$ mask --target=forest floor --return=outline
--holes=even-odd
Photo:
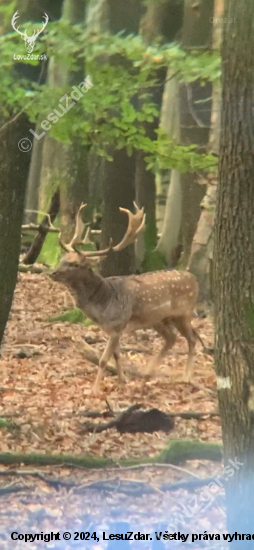
[[[175,418],[175,428],[168,434],[163,432],[130,434],[121,434],[114,428],[101,433],[82,433],[86,411],[105,411],[107,407],[106,398],[113,411],[120,411],[140,402],[143,409],[156,407],[166,413],[191,412],[209,413],[217,410],[216,381],[212,356],[204,353],[200,344],[196,345],[195,374],[192,385],[180,382],[187,359],[187,343],[180,335],[174,347],[168,354],[154,379],[146,382],[142,375],[152,354],[161,347],[161,339],[152,331],[140,331],[133,336],[123,337],[121,344],[127,385],[118,387],[117,378],[108,374],[103,381],[101,394],[95,397],[90,393],[98,369],[84,357],[82,346],[85,339],[100,355],[105,345],[106,337],[97,327],[63,322],[51,323],[49,318],[74,305],[65,287],[52,282],[45,274],[20,274],[2,349],[0,397],[0,416],[15,423],[12,430],[0,428],[0,452],[59,454],[101,456],[111,458],[116,469],[105,470],[104,475],[95,470],[86,473],[81,469],[75,472],[78,489],[70,491],[68,480],[73,480],[73,470],[66,464],[62,469],[54,467],[54,473],[63,483],[53,484],[45,478],[53,470],[48,467],[40,468],[41,478],[28,475],[26,467],[12,472],[19,478],[23,470],[23,481],[31,490],[28,497],[22,497],[25,508],[22,519],[23,532],[47,532],[54,522],[54,531],[96,531],[96,523],[103,531],[103,520],[108,515],[115,521],[113,510],[126,509],[136,532],[151,532],[153,517],[158,528],[158,508],[160,520],[179,511],[179,493],[164,494],[158,487],[164,481],[173,482],[192,477],[216,476],[220,463],[207,460],[189,460],[183,468],[167,465],[121,469],[121,480],[143,483],[143,487],[151,484],[154,489],[148,498],[145,489],[140,492],[138,505],[126,488],[121,496],[110,489],[102,499],[96,488],[89,485],[95,481],[115,478],[119,460],[140,457],[150,457],[162,450],[170,439],[198,439],[209,442],[221,442],[220,418],[215,417],[199,420]],[[8,544],[10,506],[16,523],[22,501],[5,490],[4,510],[0,507],[1,524],[6,526],[6,533],[1,536],[2,548],[25,548],[25,542]],[[215,509],[211,505],[208,520],[203,499],[197,519],[191,519],[193,532],[202,532],[205,528],[210,533],[223,525],[224,514],[217,502]],[[193,323],[207,347],[213,347],[213,325],[211,319],[196,318]],[[84,548],[76,539],[62,545],[53,542],[46,548]],[[80,505],[81,491],[89,486],[90,494],[89,501]],[[193,507],[193,497],[185,490],[181,490],[182,509],[191,498]],[[191,531],[179,523],[177,529],[183,532]],[[136,375],[127,372],[130,365],[135,366]],[[35,542],[29,544],[32,550],[38,547]],[[102,547],[92,541],[94,549]],[[143,550],[152,547],[142,543]],[[44,496],[47,501],[47,512],[45,508]]]

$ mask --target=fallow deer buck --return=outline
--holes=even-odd
[[[101,357],[94,387],[94,393],[98,392],[105,368],[113,354],[116,363],[118,378],[120,383],[124,382],[120,359],[119,341],[123,332],[133,332],[139,329],[153,328],[164,340],[164,344],[158,354],[150,362],[147,376],[152,376],[169,349],[173,347],[176,340],[175,327],[186,339],[189,347],[187,364],[184,380],[190,383],[193,373],[193,360],[195,344],[197,339],[201,340],[191,323],[198,293],[198,287],[196,279],[192,274],[186,271],[166,270],[146,273],[139,275],[121,276],[104,278],[98,273],[92,270],[89,260],[105,256],[110,252],[116,253],[135,241],[139,232],[144,229],[145,221],[144,208],[140,209],[134,204],[136,210],[135,214],[125,208],[120,208],[120,212],[125,212],[128,216],[128,228],[121,242],[114,247],[111,240],[107,249],[96,251],[79,251],[76,246],[84,243],[81,238],[82,232],[84,227],[80,216],[82,208],[87,205],[82,204],[77,214],[75,233],[69,244],[64,244],[59,235],[59,243],[67,253],[62,259],[58,268],[51,274],[51,278],[66,285],[75,299],[77,306],[109,336],[106,347]]]

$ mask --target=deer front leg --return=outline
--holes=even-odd
[[[100,359],[99,364],[97,376],[95,382],[93,389],[93,394],[97,394],[99,390],[100,384],[104,376],[105,370],[105,368],[108,362],[113,354],[117,353],[117,349],[119,345],[120,334],[113,333],[110,336],[105,349]],[[119,375],[119,365],[117,365],[118,377]],[[120,371],[121,373],[121,369],[120,367]]]

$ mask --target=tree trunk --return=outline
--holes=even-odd
[[[175,263],[174,251],[177,249],[181,227],[182,197],[182,189],[180,183],[180,173],[174,169],[171,172],[171,176],[170,183],[168,187],[167,197],[161,236],[158,245],[158,249],[165,258],[166,258],[168,267],[173,267]]]
[[[82,201],[87,202],[88,196],[88,155],[89,149],[79,141],[68,145],[58,142],[50,136],[46,135],[43,150],[43,160],[40,193],[40,210],[47,210],[53,195],[59,186],[60,190],[60,200],[61,228],[63,240],[67,241],[71,239],[75,225],[75,217],[78,207]],[[50,87],[77,84],[83,79],[83,62],[75,73],[68,71],[65,67],[58,65],[53,56],[50,60],[48,74],[48,82]],[[61,20],[66,21],[72,24],[82,23],[85,15],[85,4],[84,0],[65,0],[63,4]],[[88,216],[87,209],[84,217]]]
[[[135,199],[135,188],[134,184],[135,178],[135,156],[128,157],[125,150],[114,151],[114,162],[107,162],[106,173],[103,188],[103,196],[104,206],[102,222],[102,248],[107,247],[112,236],[114,245],[120,242],[127,227],[127,216],[123,213],[119,212],[119,206],[123,206],[133,211],[133,202]],[[135,263],[134,244],[118,253],[112,253],[101,263],[101,272],[104,277],[114,275],[127,275],[135,272]]]
[[[177,86],[177,80],[174,84],[169,83],[168,90],[165,94],[161,123],[162,127],[173,125],[166,122],[169,117],[167,113],[167,106],[174,121],[174,131],[171,135],[183,145],[197,144],[202,152],[208,141],[209,134],[210,114],[211,107],[209,102],[195,104],[196,101],[205,100],[211,96],[211,85],[207,83],[204,87],[199,81],[186,84],[182,83]],[[174,179],[175,188],[173,193],[168,194],[165,214],[168,220],[168,212],[177,212],[180,220],[173,217],[171,221],[172,228],[169,232],[176,238],[175,243],[172,237],[166,255],[168,265],[173,267],[178,256],[177,251],[180,244],[183,249],[182,264],[186,265],[189,255],[192,241],[200,214],[200,202],[204,195],[204,187],[199,185],[197,181],[197,173],[188,173],[179,175],[179,185],[181,191],[176,192],[176,179],[175,174],[171,175]],[[184,9],[183,27],[181,33],[181,42],[184,49],[210,45],[212,24],[211,26],[210,19],[213,14],[213,0],[201,0],[194,4],[192,0],[185,0]],[[168,232],[164,232],[168,226],[167,220],[158,245],[158,249],[165,253]],[[173,95],[173,85],[178,88],[177,95]],[[181,208],[179,210],[179,201],[182,197]],[[179,228],[178,236],[175,230],[175,226]],[[171,205],[168,201],[173,201]]]
[[[211,289],[213,244],[213,230],[217,183],[217,174],[213,173],[206,178],[207,188],[206,193],[201,203],[201,213],[193,239],[188,264],[190,271],[195,274],[199,282],[199,301],[208,302],[212,299],[211,293]],[[209,140],[209,151],[214,154],[218,155],[219,151],[220,118],[221,100],[221,85],[216,83],[213,86],[212,101],[211,130]],[[223,14],[223,8],[224,0],[215,0],[213,38],[213,47],[219,49],[221,42],[221,37]]]
[[[239,461],[233,472],[225,477],[226,501],[229,533],[253,533],[254,483],[254,404],[253,400],[254,390],[254,219],[253,211],[254,199],[254,138],[253,123],[254,101],[254,65],[253,61],[254,41],[254,3],[243,0],[226,0],[224,34],[222,52],[222,112],[218,195],[215,223],[214,282],[216,345],[216,363],[218,391],[224,448],[225,466],[230,458]],[[253,541],[244,540],[244,548],[253,548]],[[241,545],[238,541],[232,541],[232,547],[238,550]]]
[[[136,178],[135,182],[136,190],[136,200],[139,206],[144,206],[146,214],[146,221],[145,232],[140,234],[137,240],[136,249],[137,260],[139,270],[141,266],[144,271],[151,271],[165,267],[165,261],[160,252],[156,250],[157,242],[156,209],[156,188],[155,175],[152,170],[148,170],[145,159],[146,155],[141,151],[136,154]],[[143,17],[141,18],[139,31],[144,41],[149,45],[163,34],[162,30],[164,17],[172,0],[168,0],[159,5],[150,1],[146,6],[146,11]],[[151,100],[157,107],[159,113],[161,108],[163,94],[164,84],[166,77],[166,70],[157,71],[157,86],[145,91],[151,93]],[[155,141],[157,137],[156,131],[159,125],[159,115],[152,122],[143,124],[146,134],[150,139]],[[175,35],[178,30],[177,20],[176,24]]]
[[[126,220],[123,214],[119,213],[119,207],[122,206],[132,210],[135,197],[135,155],[128,156],[125,150],[116,150],[109,151],[113,159],[111,162],[106,161],[104,165],[104,178],[102,186],[103,204],[103,213],[101,239],[101,243],[102,247],[108,246],[110,237],[113,237],[115,243],[120,241],[127,226]],[[98,33],[106,29],[110,32],[115,33],[124,31],[125,33],[137,32],[141,15],[144,9],[142,0],[131,0],[127,3],[123,0],[100,0],[96,7],[93,1],[88,10],[87,24],[91,21],[89,28],[93,25]],[[118,254],[111,254],[101,263],[101,271],[103,276],[118,275],[127,275],[135,271],[135,255],[134,246],[130,246]],[[91,17],[92,11],[94,15]]]
[[[2,132],[1,138],[0,157],[1,176],[0,187],[0,255],[1,259],[0,266],[0,344],[1,344],[5,328],[8,318],[12,302],[16,281],[18,268],[21,236],[21,228],[23,213],[25,196],[25,192],[29,163],[31,155],[29,152],[22,152],[18,146],[19,141],[29,132],[30,124],[25,115],[17,118],[15,122],[8,124]]]
[[[39,141],[34,136],[31,160],[29,171],[26,194],[26,210],[39,210],[39,193],[41,173],[43,148],[45,137],[44,135]],[[26,223],[36,223],[38,215],[34,212],[26,212]],[[37,125],[35,131],[36,134],[39,134],[41,130],[39,125]]]
[[[206,99],[211,97],[212,87],[210,83],[203,85],[198,81],[180,85],[180,141],[182,145],[198,144],[202,153],[207,145],[209,137],[211,106],[211,101],[207,102]],[[182,32],[182,44],[183,48],[203,47],[211,45],[212,39],[212,26],[210,20],[213,15],[214,7],[214,0],[201,0],[193,6],[193,0],[185,0],[184,17],[184,22]],[[182,264],[186,266],[190,252],[192,241],[200,215],[200,204],[205,192],[204,186],[200,186],[197,180],[197,174],[194,173],[180,174],[180,178],[182,189],[182,243],[183,249]],[[206,101],[205,103],[194,103],[202,100]]]
[[[170,175],[170,182],[169,182],[161,236],[157,245],[157,249],[165,258],[169,267],[174,267],[174,252],[178,245],[181,226],[182,214],[182,189],[180,183],[180,175],[178,171],[173,168]],[[179,84],[177,78],[172,76],[172,71],[168,70],[167,79],[164,91],[162,105],[160,126],[162,130],[175,140],[179,142],[179,128],[180,124],[179,119]]]
[[[183,18],[183,14],[184,0],[166,0],[159,2],[156,0],[145,2],[146,7],[146,11],[140,22],[140,32],[145,42],[149,45],[157,39],[162,37],[163,42],[172,42],[176,40],[182,26]]]

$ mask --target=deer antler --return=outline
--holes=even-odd
[[[133,202],[136,212],[134,215],[130,210],[121,207],[118,209],[122,212],[125,212],[128,216],[128,226],[125,234],[123,238],[119,244],[113,247],[113,251],[120,251],[129,245],[133,243],[136,239],[138,234],[144,229],[146,216],[144,213],[144,206],[140,210],[135,202]]]
[[[113,242],[112,238],[110,239],[109,246],[105,249],[97,251],[81,251],[76,248],[77,245],[86,244],[89,231],[89,229],[82,241],[82,234],[85,226],[82,221],[80,216],[81,210],[87,205],[82,203],[77,213],[75,231],[74,235],[69,244],[66,244],[61,241],[61,234],[59,234],[59,243],[66,252],[70,252],[74,250],[84,257],[98,257],[107,255],[112,250],[118,252],[133,243],[136,239],[138,234],[144,229],[145,221],[144,206],[140,210],[134,201],[134,205],[136,209],[136,213],[134,215],[130,210],[119,207],[120,212],[125,212],[128,216],[129,220],[126,232],[120,243],[113,247]]]
[[[59,233],[59,237],[58,240],[61,247],[67,252],[73,252],[74,248],[74,244],[78,243],[79,244],[83,244],[82,239],[81,241],[83,230],[84,232],[85,225],[82,221],[81,216],[81,211],[87,206],[85,203],[81,203],[81,204],[77,213],[76,218],[75,230],[74,235],[71,240],[68,244],[63,242],[61,239],[61,233]],[[84,240],[84,242],[87,237],[87,232]]]

